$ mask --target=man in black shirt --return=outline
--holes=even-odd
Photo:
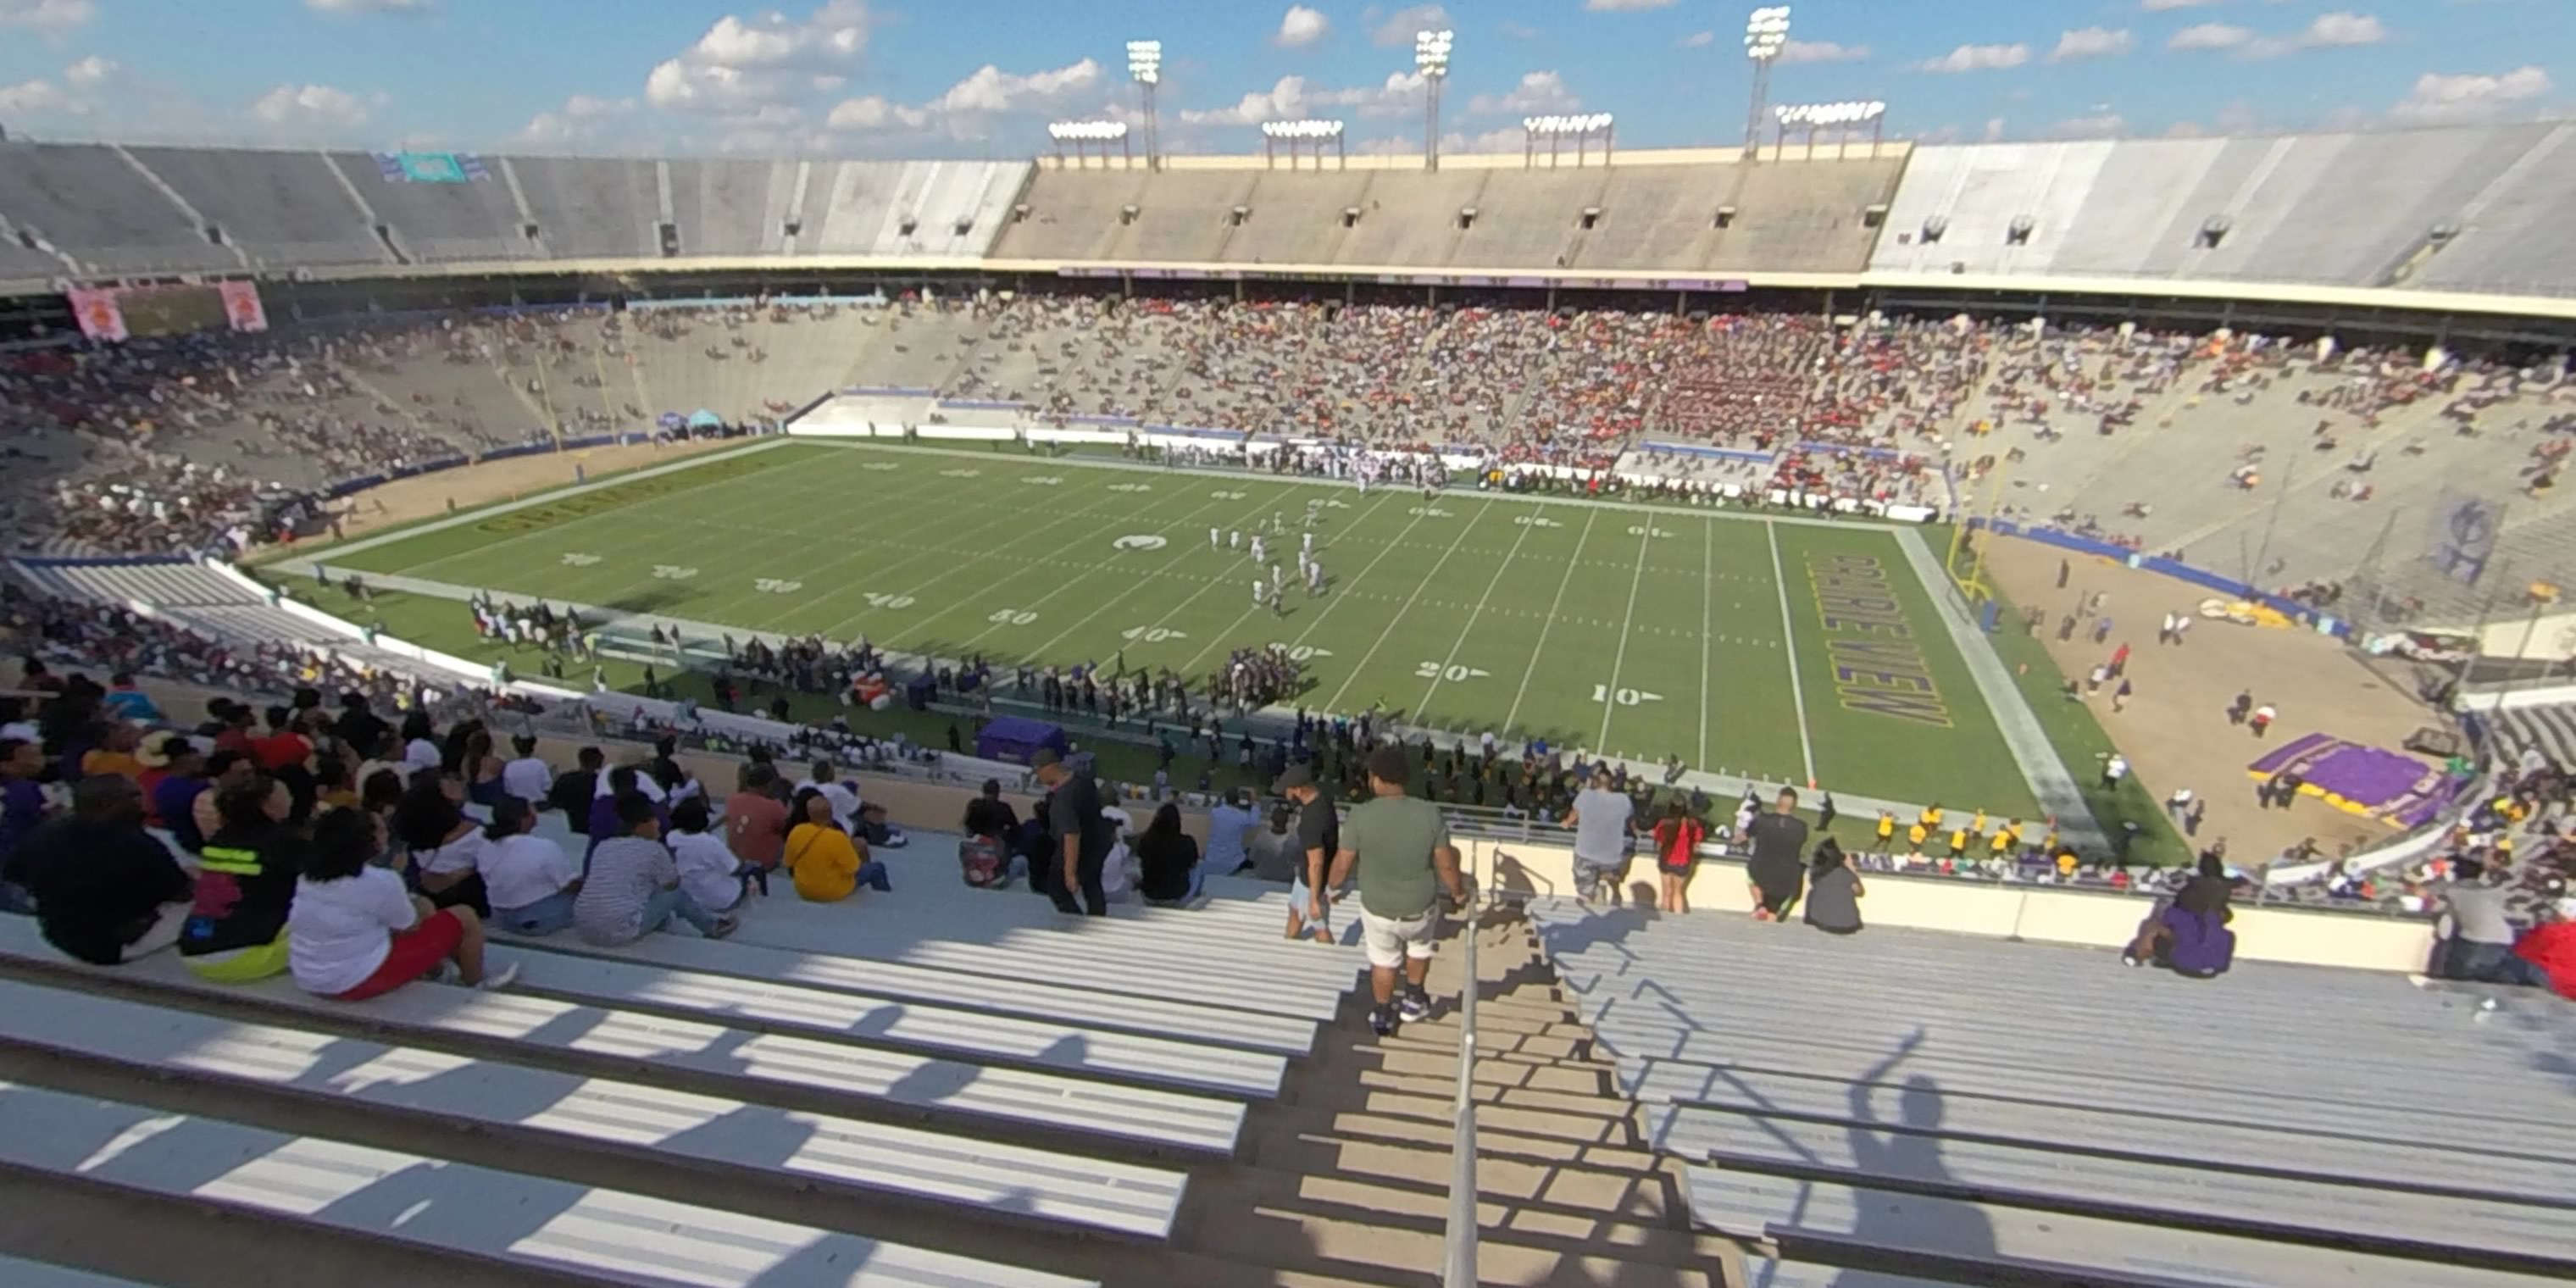
[[[1802,855],[1808,835],[1808,825],[1794,815],[1798,797],[1794,788],[1783,787],[1777,796],[1775,812],[1757,817],[1747,828],[1751,852],[1748,864],[1748,876],[1757,920],[1785,921],[1801,892],[1804,870]]]
[[[1103,865],[1115,842],[1115,831],[1103,816],[1096,778],[1089,772],[1074,773],[1054,750],[1041,748],[1032,759],[1036,778],[1052,792],[1048,805],[1049,834],[1054,838],[1057,862],[1049,892],[1060,912],[1106,916],[1107,900],[1103,882]],[[1083,902],[1078,906],[1073,896],[1078,887]]]
[[[577,768],[562,774],[555,779],[545,807],[562,811],[572,832],[587,837],[589,817],[597,791],[598,777],[604,765],[604,753],[596,746],[582,747],[577,754]]]
[[[1279,777],[1275,788],[1296,807],[1297,872],[1290,894],[1286,939],[1294,940],[1310,934],[1321,943],[1334,942],[1327,908],[1325,918],[1309,925],[1305,915],[1312,900],[1311,892],[1322,888],[1328,865],[1339,850],[1340,829],[1334,803],[1320,791],[1308,766],[1296,764]]]
[[[73,814],[40,826],[11,856],[5,878],[28,889],[35,901],[41,933],[54,947],[79,961],[110,966],[174,944],[190,908],[193,884],[163,844],[144,830],[141,794],[134,781],[119,775],[96,775],[83,779],[75,790]]]

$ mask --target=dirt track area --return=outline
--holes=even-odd
[[[2306,630],[2242,626],[2196,619],[2181,645],[2158,645],[2157,630],[2166,612],[2193,613],[2213,592],[2107,559],[2078,556],[2036,542],[2007,538],[1990,545],[1986,566],[1997,587],[2017,605],[2047,610],[2040,636],[2063,674],[2081,678],[2127,642],[2133,694],[2124,712],[2113,713],[2109,686],[2087,701],[2156,800],[2186,786],[2209,803],[2194,843],[2226,837],[2231,860],[2250,867],[2311,836],[2328,856],[2394,839],[2394,830],[2303,796],[2290,809],[2260,809],[2246,768],[2265,751],[2307,734],[2320,732],[2394,750],[2417,728],[2445,721],[2413,695],[2399,670],[2380,675],[2340,641]],[[2277,707],[2279,719],[2264,741],[2228,721],[2224,712],[2240,690]],[[2056,641],[2059,620],[2096,591],[2108,596],[2094,615],[2082,615],[2072,642]],[[2115,629],[2101,646],[2091,642],[2093,616],[2108,616]],[[2064,589],[2057,586],[2062,561],[2068,574]]]
[[[507,500],[532,492],[575,483],[577,467],[591,479],[745,444],[743,439],[709,439],[677,444],[600,447],[565,453],[524,456],[397,480],[351,497],[343,531],[353,537],[374,529],[437,515],[452,507],[460,509]]]

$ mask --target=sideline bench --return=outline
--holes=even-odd
[[[738,1171],[770,1174],[800,1185],[970,1208],[1093,1232],[1154,1239],[1168,1238],[1187,1179],[1180,1174],[841,1118],[779,1110],[733,1100],[264,1025],[0,980],[0,1043],[128,1066],[418,1114],[439,1122],[471,1122],[546,1134],[564,1141],[675,1156]]]
[[[957,1114],[1064,1135],[1205,1155],[1231,1156],[1245,1113],[1239,1102],[935,1059],[862,1047],[521,996],[418,983],[361,1003],[339,1002],[306,994],[284,977],[247,985],[211,984],[196,977],[170,952],[112,968],[73,964],[41,943],[31,918],[0,917],[0,955],[54,968],[390,1030],[494,1040],[506,1044],[513,1055],[548,1050],[712,1076],[732,1086],[748,1082],[799,1088],[921,1112]]]
[[[1886,1123],[1873,1128],[1701,1110],[1693,1116],[1693,1142],[1707,1148],[1682,1151],[1687,1159],[1712,1162],[1727,1172],[1753,1172],[1940,1197],[1963,1198],[2168,1227],[2363,1250],[2390,1257],[2444,1260],[2576,1279],[2576,1214],[2564,1209],[2493,1201],[2475,1202],[2288,1177],[2256,1177],[2164,1161],[2101,1159],[2035,1146],[1962,1141]]]
[[[919,1288],[978,1285],[988,1288],[1075,1288],[1077,1280],[709,1208],[14,1084],[0,1083],[0,1165],[57,1178],[338,1230],[430,1252],[538,1269],[611,1284],[660,1285],[684,1282],[704,1288]]]
[[[2033,1273],[2072,1278],[2097,1288],[2179,1288],[2183,1285],[2226,1285],[2247,1288],[2352,1288],[2356,1285],[2404,1285],[2408,1288],[2530,1288],[2530,1275],[2276,1243],[2229,1235],[2143,1227],[2116,1221],[1972,1201],[1762,1176],[1703,1165],[1687,1168],[1688,1201],[1695,1221],[1731,1238],[1774,1241],[1784,1259],[1842,1264],[1855,1259],[1906,1258],[1946,1276],[1985,1282]]]
[[[643,963],[752,980],[803,985],[870,996],[929,1002],[975,1012],[1028,1017],[1070,1024],[1300,1056],[1311,1052],[1317,1030],[1314,1021],[1189,1003],[1111,996],[1090,992],[1053,974],[1038,976],[1048,982],[1020,984],[925,968],[676,935],[656,934],[630,945],[601,949],[566,936],[531,941],[495,934],[494,940],[565,954]]]
[[[1279,1055],[870,998],[852,994],[669,969],[610,958],[527,951],[513,957],[521,969],[514,989],[592,1003],[687,1014],[738,1026],[783,1030],[1035,1067],[1066,1073],[1264,1099],[1278,1095],[1287,1062]]]

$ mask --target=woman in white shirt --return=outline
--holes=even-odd
[[[679,872],[680,888],[706,910],[717,913],[727,912],[742,900],[746,892],[745,865],[732,852],[723,833],[713,829],[707,802],[698,797],[676,802],[671,813],[673,831],[667,839]]]
[[[436,907],[469,907],[479,915],[487,915],[491,905],[477,868],[484,841],[473,820],[462,813],[463,781],[457,776],[433,771],[416,771],[391,819],[396,841],[409,853],[414,884]]]
[[[571,926],[582,870],[555,841],[532,835],[538,817],[531,803],[512,796],[493,805],[493,820],[481,833],[483,843],[474,861],[493,911],[491,924],[511,933],[535,936],[551,934]]]
[[[454,962],[462,984],[488,990],[503,988],[517,975],[514,965],[486,972],[483,925],[470,908],[433,909],[427,900],[410,895],[397,874],[370,861],[384,847],[381,826],[373,815],[361,810],[337,810],[317,820],[287,920],[290,973],[307,992],[352,1002],[384,994]]]

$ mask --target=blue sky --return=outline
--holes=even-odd
[[[708,151],[904,156],[1023,156],[1045,149],[1046,120],[1136,114],[1122,43],[1154,36],[1167,48],[1159,114],[1170,151],[1254,151],[1262,119],[1345,119],[1355,148],[1418,151],[1422,111],[1410,33],[1427,24],[1457,31],[1443,126],[1450,148],[1518,151],[1522,115],[1573,110],[1614,113],[1622,146],[1688,146],[1739,138],[1750,77],[1740,49],[1746,5],[1677,0],[1453,0],[1445,6],[1220,0],[1040,3],[1035,0],[807,0],[773,9],[694,0],[0,0],[0,124],[33,137],[163,139],[569,152]],[[1937,141],[2364,128],[2564,115],[2576,101],[2576,0],[1986,0],[1946,5],[1907,0],[1793,0],[1791,46],[1774,75],[1774,103],[1884,99],[1892,134]]]

